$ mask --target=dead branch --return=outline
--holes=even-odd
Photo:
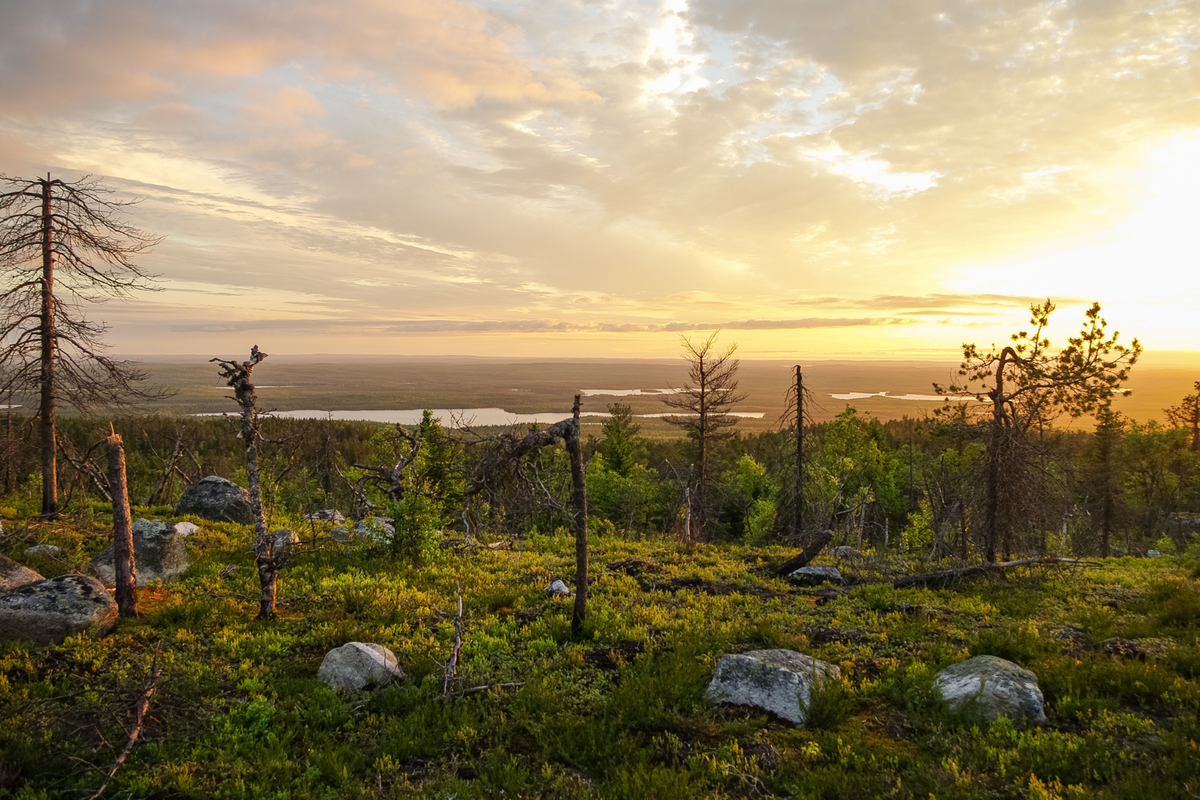
[[[175,442],[172,452],[165,464],[164,469],[154,489],[149,496],[146,502],[147,505],[155,505],[160,499],[162,493],[172,475],[177,469],[176,464],[184,449],[183,438],[185,431],[185,426],[181,426],[177,429]],[[143,434],[149,442],[149,438],[143,429]]]
[[[132,751],[141,732],[150,701],[158,686],[162,670],[162,666],[158,658],[158,650],[156,650],[153,669],[150,680],[138,702],[135,724],[124,749],[115,761],[103,783],[100,787],[88,800],[97,800],[102,794],[114,775]]]
[[[473,687],[463,690],[459,693],[464,695],[497,688],[517,688],[525,685],[525,682],[507,682]]]
[[[456,674],[456,669],[462,645],[462,615],[463,609],[461,587],[461,582],[456,580],[457,612],[455,619],[455,640],[450,659],[446,664],[443,694],[444,698],[450,694]]]
[[[833,538],[833,530],[827,530],[815,535],[807,547],[799,554],[781,564],[775,571],[776,575],[785,576],[809,564]]]

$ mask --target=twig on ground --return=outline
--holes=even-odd
[[[443,696],[449,696],[456,674],[456,668],[462,644],[462,613],[463,607],[462,603],[461,582],[456,580],[457,606],[457,613],[455,619],[455,640],[450,659],[445,668],[445,674]]]
[[[135,724],[124,749],[115,761],[103,783],[100,787],[88,800],[96,800],[100,797],[115,774],[132,751],[140,734],[151,699],[157,688],[162,670],[162,665],[159,660],[159,649],[156,649],[153,668],[149,681],[138,703]]]

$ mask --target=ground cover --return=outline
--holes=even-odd
[[[398,562],[379,546],[329,544],[290,563],[280,579],[280,618],[258,623],[250,528],[193,520],[202,527],[188,542],[193,565],[179,583],[142,589],[140,620],[124,620],[105,638],[78,637],[48,649],[0,642],[0,797],[85,797],[100,785],[133,726],[136,701],[156,660],[163,672],[139,743],[107,789],[107,797],[454,797],[461,798],[878,797],[1194,797],[1200,793],[1200,589],[1192,567],[1180,559],[1110,559],[1089,570],[1028,572],[937,590],[863,586],[839,592],[794,588],[765,569],[794,551],[595,537],[588,621],[583,638],[570,637],[570,601],[552,599],[543,589],[557,577],[571,583],[574,542],[566,533],[532,533],[494,550],[452,541],[421,565]],[[776,647],[798,650],[841,666],[843,679],[817,695],[810,712],[813,728],[799,731],[753,711],[709,705],[703,693],[721,654]],[[942,708],[931,688],[933,677],[944,666],[978,653],[1007,657],[1039,675],[1049,722],[1040,728],[978,723]],[[111,535],[99,513],[73,522],[6,524],[0,549],[48,577],[81,568]],[[404,683],[342,697],[315,680],[324,652],[350,641],[376,642],[393,649],[407,677]],[[461,584],[466,618],[463,653],[453,695],[443,697],[443,666],[452,648],[456,581]],[[24,554],[35,542],[59,545],[59,556]]]

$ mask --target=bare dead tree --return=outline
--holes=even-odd
[[[214,358],[209,360],[220,365],[220,375],[235,392],[234,398],[241,410],[240,435],[245,444],[250,502],[255,528],[254,550],[261,589],[259,619],[272,619],[275,615],[277,577],[291,554],[286,546],[277,547],[274,539],[268,532],[263,509],[258,460],[259,423],[255,389],[251,381],[253,369],[268,356],[254,344],[249,360],[242,362]]]
[[[0,294],[0,363],[10,367],[0,393],[13,388],[39,397],[40,442],[42,477],[42,515],[52,517],[58,514],[56,412],[60,400],[84,412],[100,406],[127,406],[138,401],[166,396],[163,391],[142,386],[146,374],[130,362],[109,358],[103,338],[108,326],[85,318],[83,304],[128,296],[137,290],[152,289],[150,276],[134,264],[131,258],[147,251],[161,240],[121,221],[119,216],[132,203],[112,200],[112,192],[90,176],[71,183],[47,175],[45,179],[0,178],[0,274],[6,287]]]
[[[469,506],[471,498],[483,491],[488,482],[526,454],[554,444],[562,439],[571,461],[573,519],[576,541],[575,602],[572,619],[572,630],[575,635],[580,634],[585,619],[588,587],[588,545],[586,479],[580,439],[580,395],[575,395],[572,418],[555,423],[547,428],[531,432],[521,440],[508,436],[499,440],[504,443],[500,449],[480,462],[464,492],[464,506]]]
[[[126,476],[125,455],[121,436],[115,432],[106,439],[109,484],[112,488],[115,594],[120,616],[138,618],[136,583],[136,567],[132,536],[132,524]]]
[[[169,489],[170,481],[177,469],[177,463],[185,448],[184,443],[184,436],[187,426],[180,425],[176,432],[175,442],[170,456],[165,461],[163,471],[155,487],[146,501],[146,505],[153,505],[160,501],[165,490]],[[146,435],[148,442],[150,436]]]
[[[355,515],[360,518],[376,508],[367,498],[365,488],[367,483],[373,483],[382,489],[390,500],[397,503],[402,501],[406,490],[404,472],[417,458],[421,445],[420,438],[405,431],[398,422],[394,427],[394,433],[397,439],[405,442],[409,445],[408,454],[401,456],[392,466],[381,467],[356,463],[352,466],[365,472],[355,483],[352,489],[362,512]]]
[[[736,376],[740,361],[733,357],[737,347],[735,343],[718,354],[715,344],[719,331],[714,331],[705,341],[697,343],[686,337],[681,337],[684,352],[682,356],[690,362],[689,382],[672,394],[664,395],[662,399],[667,406],[683,413],[664,417],[665,421],[683,429],[695,439],[697,451],[690,496],[691,504],[691,521],[686,532],[689,541],[696,541],[704,534],[708,519],[710,473],[709,468],[709,446],[714,442],[730,438],[734,435],[732,429],[739,420],[729,412],[735,405],[746,398],[746,394],[739,394]]]

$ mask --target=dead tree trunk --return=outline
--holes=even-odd
[[[800,365],[795,365],[796,418],[795,439],[796,476],[794,490],[795,513],[793,535],[798,535],[803,532],[804,504],[804,459],[803,438],[804,400],[802,370]]]
[[[42,470],[42,516],[50,519],[58,517],[56,445],[56,380],[55,376],[57,336],[55,324],[53,222],[51,199],[51,186],[48,174],[42,198],[42,257],[40,337],[41,341],[39,385],[40,389],[39,415]]]
[[[245,362],[227,361],[216,358],[210,359],[221,367],[220,375],[235,392],[234,398],[241,408],[241,427],[240,434],[244,441],[246,450],[249,498],[255,527],[255,541],[254,548],[261,589],[259,619],[271,619],[275,617],[276,592],[278,574],[288,559],[289,553],[285,544],[278,545],[268,533],[262,505],[257,446],[259,435],[255,388],[251,382],[252,370],[267,356],[254,345],[251,351],[251,358]]]
[[[586,617],[588,561],[586,479],[579,433],[580,395],[575,395],[572,419],[563,420],[545,429],[532,432],[519,441],[513,442],[497,455],[481,464],[475,477],[464,491],[464,504],[469,504],[472,497],[484,489],[488,481],[501,470],[529,452],[551,445],[561,439],[566,446],[571,461],[573,516],[576,540],[576,597],[572,620],[572,632],[577,636],[581,631]]]
[[[125,458],[121,436],[114,433],[106,439],[106,451],[108,463],[108,478],[112,493],[115,583],[115,596],[120,616],[137,618],[136,568],[132,537],[132,524],[126,476]]]
[[[827,530],[816,535],[806,548],[798,555],[786,561],[774,570],[778,576],[786,576],[805,566],[820,553],[823,548],[833,539],[833,530]]]

